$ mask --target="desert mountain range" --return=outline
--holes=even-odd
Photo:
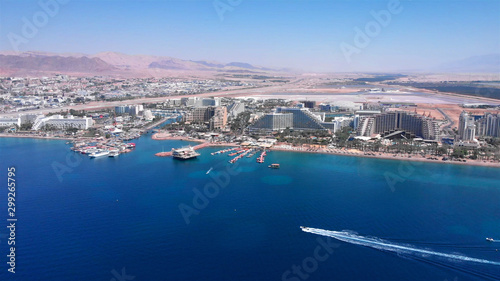
[[[64,54],[59,54],[40,52],[18,52],[4,51],[0,53],[0,74],[12,76],[27,76],[59,74],[82,75],[112,75],[132,77],[141,77],[178,75],[182,73],[187,73],[198,74],[219,72],[242,73],[257,73],[278,71],[282,72],[287,70],[281,69],[273,69],[262,67],[254,66],[250,64],[239,62],[223,63],[204,61],[192,61],[179,59],[170,57],[143,55],[131,55],[114,52],[104,52],[93,55],[79,54],[70,53]]]

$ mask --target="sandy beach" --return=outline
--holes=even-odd
[[[69,141],[75,140],[75,138],[61,137],[50,137],[34,135],[25,134],[27,135],[19,134],[10,134],[0,133],[0,137],[9,138],[28,138],[39,139],[58,140],[71,140]]]
[[[450,160],[446,161],[441,160],[442,157],[438,157],[439,160],[434,160],[423,157],[419,155],[412,155],[411,158],[407,156],[395,155],[391,153],[377,152],[368,152],[366,153],[362,151],[351,149],[344,150],[340,149],[332,149],[291,147],[286,147],[278,145],[279,146],[274,146],[269,150],[274,151],[285,151],[307,153],[314,153],[327,154],[349,156],[358,157],[373,158],[393,160],[402,161],[413,161],[434,163],[449,164],[467,165],[482,166],[489,167],[500,168],[500,162],[491,163],[493,162],[485,162],[481,160],[473,160],[467,159],[467,162],[451,161]]]
[[[296,147],[285,144],[279,144],[270,148],[271,151],[284,151],[291,152],[314,153],[349,156],[358,157],[373,158],[403,161],[414,161],[446,164],[469,165],[500,168],[500,163],[498,162],[493,163],[488,161],[467,159],[467,162],[451,161],[450,160],[446,161],[441,160],[442,157],[436,157],[440,160],[434,160],[423,157],[420,155],[411,155],[411,157],[404,155],[395,155],[391,153],[379,152],[365,152],[353,149],[336,149],[314,148]],[[214,146],[238,146],[238,144],[232,143],[212,143],[197,139],[191,139],[184,137],[174,136],[164,133],[157,133],[152,136],[153,139],[158,140],[181,140],[197,142],[201,142],[202,144],[195,146],[195,150]],[[164,152],[155,154],[157,156],[171,156],[171,152]]]
[[[181,140],[185,141],[202,142],[202,143],[207,141],[203,140],[191,138],[179,136],[174,136],[170,134],[166,133],[156,133],[152,135],[152,139],[155,140]]]

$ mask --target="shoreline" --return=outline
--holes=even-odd
[[[357,157],[371,158],[402,161],[412,161],[432,163],[477,166],[497,168],[500,168],[500,162],[494,163],[468,159],[467,162],[462,162],[447,160],[449,161],[435,160],[429,159],[414,155],[410,158],[403,156],[396,156],[387,153],[373,152],[376,155],[365,155],[364,152],[355,150],[326,149],[315,149],[309,150],[298,147],[281,147],[278,145],[270,148],[269,150],[274,151],[296,152],[305,153],[310,153],[334,155]],[[155,140],[177,140],[190,141],[203,143],[207,143],[209,144],[201,148],[217,146],[234,146],[237,144],[221,143],[209,143],[203,140],[195,139],[190,139],[185,137],[175,136],[170,136],[165,134],[161,135],[163,133],[156,133],[151,137]]]
[[[26,135],[8,134],[0,134],[0,138],[27,138],[38,139],[57,140],[62,140],[71,141],[75,140],[75,138],[59,137],[50,137],[31,135]]]
[[[176,140],[189,141],[202,143],[206,142],[205,140],[195,139],[191,139],[187,137],[177,136],[173,136],[169,134],[161,133],[156,133],[151,136],[151,138],[154,140]]]
[[[393,156],[393,154],[381,153],[383,154],[372,152],[376,155],[365,155],[364,152],[353,150],[327,149],[306,149],[299,147],[286,147],[274,146],[268,150],[275,151],[309,153],[333,155],[357,157],[383,159],[401,161],[412,161],[432,163],[477,166],[496,168],[500,168],[500,162],[494,163],[468,159],[467,162],[432,160],[414,155],[410,158],[403,156]],[[197,149],[202,149],[208,147],[222,147],[226,146],[231,147],[238,146],[238,144],[232,143],[210,143],[205,140],[193,139],[186,137],[167,135],[163,133],[154,133],[151,138],[154,140],[179,140],[200,143]],[[34,136],[32,135],[0,134],[0,138],[29,138],[36,139],[55,140],[72,141],[76,139],[72,138],[56,137]],[[157,156],[162,156],[154,154]]]
[[[303,153],[308,153],[321,154],[334,155],[354,157],[359,157],[377,159],[381,159],[401,161],[409,161],[422,162],[442,164],[452,164],[461,165],[478,166],[496,168],[500,168],[500,163],[496,163],[486,162],[471,160],[467,160],[467,162],[450,161],[434,160],[413,156],[410,158],[402,156],[395,156],[395,157],[391,154],[383,153],[382,155],[378,155],[378,153],[372,152],[377,155],[366,155],[361,152],[349,151],[345,151],[345,153],[339,152],[335,152],[335,149],[330,149],[329,151],[319,150],[314,150],[310,151],[298,148],[299,149],[294,149],[278,147],[273,147],[269,149],[272,151],[296,152]]]

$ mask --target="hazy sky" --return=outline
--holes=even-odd
[[[469,57],[500,52],[500,0],[484,0],[466,1],[444,0],[425,1],[421,0],[369,0],[365,1],[345,0],[316,1],[312,0],[189,0],[177,1],[159,0],[139,1],[37,0],[0,0],[0,50],[38,51],[84,53],[91,54],[106,51],[113,51],[131,54],[161,55],[194,60],[208,60],[224,62],[241,61],[258,65],[316,71],[375,71],[424,69],[441,63]],[[54,1],[67,2],[54,9]],[[379,14],[379,22],[375,21],[374,12]],[[39,3],[51,3],[47,8]]]

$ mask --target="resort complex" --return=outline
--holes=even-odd
[[[13,98],[7,93],[3,100],[8,102],[3,108],[5,116],[0,118],[0,128],[4,136],[58,137],[73,140],[77,149],[96,146],[103,151],[116,151],[108,145],[109,141],[119,143],[130,140],[154,128],[160,139],[179,138],[217,144],[246,145],[257,145],[261,148],[290,149],[329,151],[333,149],[350,149],[358,154],[384,157],[383,153],[449,161],[475,160],[484,163],[497,163],[500,159],[499,141],[500,125],[499,104],[491,100],[480,105],[481,110],[466,103],[454,106],[453,111],[438,107],[433,108],[428,105],[394,101],[388,102],[373,102],[369,100],[335,99],[328,102],[328,96],[322,95],[327,101],[322,102],[301,98],[289,98],[248,95],[224,96],[206,96],[168,97],[148,103],[134,103],[125,101],[118,105],[96,109],[74,109],[45,113],[27,110],[18,97]],[[381,96],[416,91],[401,87],[395,89],[389,90],[378,88],[354,88],[357,97],[377,95]],[[193,153],[180,153],[180,149],[177,158],[192,158]],[[354,81],[343,79],[336,83],[348,85]],[[82,91],[78,91],[66,97],[77,97]],[[336,91],[346,91],[340,85]],[[51,100],[41,95],[42,100]],[[67,76],[64,81],[72,81]],[[462,108],[459,113],[456,108]],[[125,151],[118,149],[118,153]]]

